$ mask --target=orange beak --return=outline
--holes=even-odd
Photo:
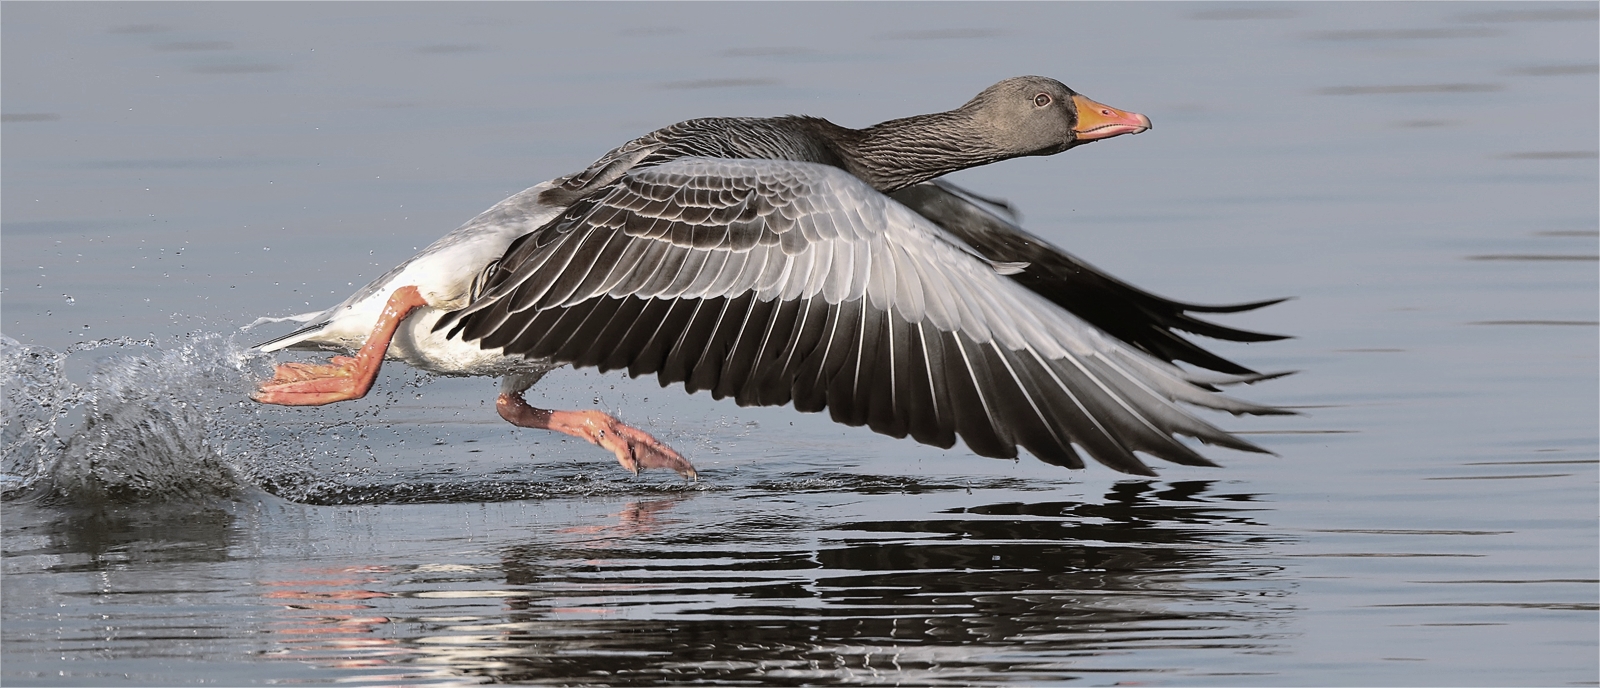
[[[1114,137],[1124,134],[1137,134],[1152,128],[1149,118],[1141,114],[1123,111],[1098,103],[1080,95],[1072,95],[1077,110],[1078,122],[1075,131],[1077,141],[1091,141]]]

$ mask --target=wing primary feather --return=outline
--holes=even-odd
[[[1147,385],[1135,375],[1110,359],[1094,359],[1094,362],[1110,369],[1104,377],[1116,384],[1131,386],[1151,399],[1150,410],[1165,419],[1163,429],[1185,434],[1207,443],[1239,450],[1270,454],[1267,450],[1220,429],[1173,406],[1166,405],[1161,395]]]
[[[795,344],[796,327],[799,320],[803,319],[807,303],[798,300],[775,300],[773,311],[769,317],[766,332],[756,350],[755,359],[751,372],[736,398],[741,405],[780,405],[790,401],[792,385],[786,375],[786,360],[783,354]]]
[[[935,328],[931,338],[924,323],[918,322],[918,331],[925,374],[929,389],[932,421],[929,425],[919,430],[913,425],[913,435],[919,441],[944,448],[948,448],[954,445],[958,426],[957,409],[954,401],[951,381],[955,374],[946,364],[948,355],[945,350],[944,339],[949,335]]]
[[[998,347],[991,345],[997,358],[1016,387],[1018,394],[1014,396],[1002,394],[1001,399],[1012,399],[1013,405],[1018,398],[1026,402],[1028,414],[1009,414],[1017,425],[1025,447],[1037,455],[1046,454],[1054,456],[1059,448],[1070,443],[1069,439],[1060,435],[1051,420],[1040,407],[1036,397],[1041,396],[1040,391],[1024,380],[1013,365],[1011,353]],[[1043,429],[1048,439],[1038,436],[1037,429]],[[1037,420],[1036,428],[1032,421]]]
[[[587,311],[560,345],[552,348],[554,352],[550,357],[579,366],[592,366],[599,359],[602,344],[605,340],[600,338],[601,333],[606,330],[613,318],[620,310],[621,300],[605,296],[598,296],[570,307],[575,311]]]
[[[1129,450],[1145,451],[1159,458],[1179,464],[1195,466],[1216,466],[1188,446],[1178,441],[1172,436],[1170,426],[1162,421],[1183,412],[1152,396],[1147,401],[1152,403],[1139,405],[1139,413],[1132,416],[1143,423],[1148,431],[1129,431],[1126,427],[1118,436],[1121,444]],[[1031,351],[1029,356],[1017,358],[1019,365],[1036,372],[1041,379],[1050,377],[1048,361]],[[1125,381],[1113,375],[1101,374],[1102,378],[1107,380],[1115,387],[1120,388]],[[1059,391],[1048,385],[1041,388],[1041,399],[1048,400],[1052,391]],[[1086,362],[1092,364],[1096,362],[1096,358],[1087,358]],[[1118,391],[1127,398],[1128,392]]]
[[[860,314],[860,320],[857,332],[858,341],[854,349],[855,355],[855,363],[849,395],[851,399],[857,401],[855,405],[866,410],[866,404],[860,403],[861,395],[861,373],[867,359],[866,355],[868,336],[867,320],[873,309],[868,300],[864,298]]]
[[[827,406],[834,421],[853,426],[859,426],[867,423],[869,408],[858,393],[861,360],[870,358],[867,352],[871,340],[861,334],[868,330],[867,323],[872,310],[864,298],[841,304],[847,311],[842,316],[848,316],[849,327],[838,336],[829,354],[829,360],[824,362],[825,366],[837,365],[836,372],[824,372],[827,377]],[[835,351],[838,363],[833,364]],[[841,316],[841,324],[846,320]]]
[[[819,412],[829,407],[831,381],[835,378],[834,372],[829,370],[829,361],[835,359],[833,352],[834,345],[840,340],[839,326],[848,307],[848,303],[830,304],[823,332],[817,346],[822,350],[815,350],[804,359],[797,373],[793,395],[795,408],[802,412]]]
[[[580,307],[570,307],[538,311],[541,316],[548,315],[553,316],[546,326],[535,328],[525,328],[522,337],[508,345],[506,349],[530,358],[551,358],[555,357],[561,344],[586,320],[589,309]]]
[[[811,314],[814,302],[813,297],[804,297],[797,302],[802,304],[798,314],[798,320],[793,327],[792,334],[784,348],[778,354],[783,360],[782,364],[777,367],[778,375],[791,378],[798,378],[787,373],[793,368],[795,354],[805,347],[808,339],[806,327],[811,321]],[[815,346],[814,341],[811,346]]]
[[[922,321],[904,325],[906,346],[903,382],[906,392],[900,397],[906,401],[904,410],[908,431],[918,442],[931,443],[939,434],[940,423],[935,388],[932,382],[927,350],[922,330]]]
[[[811,392],[821,389],[825,391],[825,387],[815,384],[816,376],[811,369],[811,363],[822,359],[831,313],[837,309],[820,297],[806,298],[800,322],[796,324],[782,370],[783,379],[788,380],[790,385],[788,394],[796,409],[801,410],[801,398],[815,399]]]
[[[774,300],[763,300],[751,293],[751,299],[745,315],[735,333],[735,338],[722,365],[718,382],[713,391],[713,398],[735,397],[738,402],[738,392],[748,384],[756,366],[761,338],[760,332],[769,328],[778,302]]]
[[[1154,471],[1134,456],[1131,452],[1105,424],[1102,417],[1108,420],[1116,417],[1115,409],[1108,408],[1098,411],[1090,407],[1082,395],[1092,392],[1100,383],[1082,370],[1081,366],[1070,356],[1062,360],[1065,364],[1058,366],[1046,366],[1046,370],[1059,387],[1064,391],[1078,415],[1085,432],[1075,438],[1096,460],[1116,470],[1137,475],[1155,475]],[[1063,380],[1059,375],[1074,373],[1078,383],[1074,385]]]
[[[874,338],[878,343],[879,355],[871,360],[870,381],[865,390],[867,397],[862,401],[868,405],[869,426],[875,431],[898,438],[904,438],[908,432],[906,406],[902,396],[905,372],[899,369],[904,365],[905,354],[901,336],[908,330],[904,325],[896,329],[898,318],[891,302],[876,320],[879,324],[872,329],[878,333]]]
[[[514,319],[508,320],[506,324],[480,340],[482,346],[499,346],[507,353],[526,356],[544,332],[548,332],[566,312],[561,310],[546,310],[523,314]]]
[[[722,314],[728,306],[728,300],[723,298],[713,299],[695,299],[691,311],[687,301],[680,301],[690,316],[675,330],[665,330],[660,336],[663,342],[669,342],[663,350],[663,360],[659,369],[659,376],[663,383],[689,380],[696,360],[702,354],[714,335]]]
[[[667,304],[667,310],[652,333],[628,367],[629,375],[635,377],[656,372],[663,386],[674,381],[683,381],[684,377],[672,379],[666,373],[671,364],[671,356],[674,351],[671,347],[671,341],[675,340],[687,330],[702,303],[699,299],[692,303],[681,300],[653,300],[654,302]]]
[[[607,364],[616,358],[618,352],[626,352],[634,343],[629,335],[648,306],[650,301],[633,297],[598,297],[602,298],[615,298],[617,305],[604,326],[592,339],[593,345],[583,357],[573,362],[577,367],[592,366],[603,372],[626,367],[626,362],[614,366]],[[623,357],[629,356],[623,353]]]
[[[979,404],[980,409],[963,409],[963,418],[975,421],[981,417],[982,423],[963,423],[961,435],[975,453],[996,458],[1016,458],[1015,442],[1003,435],[996,421],[994,407],[984,389],[987,385],[987,375],[981,374],[980,369],[974,366],[966,344],[967,338],[958,331],[953,339],[958,358],[967,374],[966,379],[970,381],[972,390]],[[982,411],[973,415],[972,411]]]
[[[620,328],[608,337],[615,344],[596,366],[602,371],[625,369],[642,352],[650,337],[660,325],[670,305],[655,300],[629,296],[619,296],[627,304],[636,304],[634,315],[625,317],[626,310],[620,311],[613,319],[613,326]]]
[[[728,336],[736,334],[737,330],[724,326],[730,312],[742,310],[748,313],[752,296],[748,293],[736,298],[726,299],[710,332],[710,338],[700,350],[694,365],[690,368],[685,384],[686,389],[692,392],[703,390],[714,390],[728,351],[725,341]],[[694,355],[695,351],[691,350],[685,353]]]
[[[897,190],[892,197],[971,247],[992,263],[1026,262],[1030,266],[1009,278],[1120,340],[1166,361],[1183,361],[1222,372],[1241,374],[1253,371],[1213,354],[1177,334],[1173,330],[1233,341],[1272,341],[1282,336],[1256,333],[1221,326],[1192,317],[1186,313],[1233,313],[1271,305],[1282,299],[1231,305],[1210,306],[1178,302],[1146,292],[1113,277],[1025,231],[1015,223],[975,203],[973,193],[942,180]]]
[[[935,425],[941,425],[940,420],[942,416],[939,401],[939,386],[935,379],[934,371],[925,330],[923,322],[917,322],[917,333],[918,339],[921,344],[922,361],[929,392],[929,398]]]

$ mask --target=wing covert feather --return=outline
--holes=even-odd
[[[677,383],[746,405],[793,405],[803,412],[829,411],[835,421],[942,447],[961,439],[978,455],[1014,458],[1020,446],[1049,463],[1082,468],[1076,447],[1119,471],[1152,475],[1135,450],[1186,465],[1212,465],[1174,435],[1251,451],[1261,450],[1193,416],[1175,401],[1251,413],[1275,411],[1224,397],[1168,362],[1111,337],[1004,275],[955,236],[837,168],[807,163],[688,158],[632,171],[573,203],[566,212],[508,251],[476,301],[441,320],[441,329],[508,353],[657,377],[662,386]]]

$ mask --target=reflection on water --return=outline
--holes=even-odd
[[[10,527],[7,532],[29,537],[32,546],[22,553],[47,553],[51,559],[50,570],[61,573],[102,571],[137,564],[168,565],[226,561],[231,543],[230,534],[234,519],[229,511],[221,507],[199,503],[170,503],[153,505],[55,508],[30,511],[29,515],[41,514],[49,519],[43,523]],[[8,546],[7,557],[15,553]]]
[[[346,638],[370,634],[374,623],[401,624],[384,632],[399,643],[365,640],[359,665],[347,664],[349,652],[326,662],[332,668],[387,666],[381,680],[440,678],[439,674],[391,671],[403,667],[448,669],[455,675],[504,682],[597,682],[631,685],[707,680],[716,682],[961,684],[1003,674],[1022,681],[1054,681],[1117,668],[1106,659],[1134,648],[1270,650],[1277,645],[1293,602],[1276,566],[1244,562],[1276,540],[1252,532],[1248,494],[1214,494],[1211,482],[1166,484],[1122,483],[1100,502],[1004,502],[952,509],[932,520],[871,520],[836,524],[807,547],[774,546],[788,538],[807,539],[806,525],[743,531],[702,525],[668,528],[678,498],[629,502],[599,525],[569,529],[504,549],[497,567],[433,566],[398,572],[363,570],[359,577],[315,583],[333,588],[314,599],[393,596],[381,614],[367,603],[306,617],[301,630]],[[287,656],[314,659],[336,645],[292,641]]]
[[[983,501],[983,491],[928,518],[842,520],[817,533],[806,518],[785,523],[733,511],[752,494],[688,494],[615,502],[612,510],[478,553],[431,550],[427,542],[407,540],[405,526],[384,530],[385,552],[368,564],[300,565],[250,554],[264,543],[237,541],[242,523],[261,518],[248,508],[152,507],[84,513],[9,505],[8,520],[23,516],[39,524],[6,530],[8,565],[26,562],[57,575],[98,571],[114,578],[78,592],[107,618],[104,633],[58,639],[7,637],[18,657],[38,643],[66,653],[99,646],[111,657],[173,656],[150,646],[176,629],[191,629],[183,653],[218,652],[243,635],[256,656],[342,675],[341,683],[414,683],[475,681],[646,685],[701,680],[717,682],[963,684],[1003,675],[1015,680],[1049,682],[1125,670],[1187,670],[1128,659],[1131,649],[1159,650],[1167,660],[1183,662],[1188,651],[1272,652],[1289,634],[1293,587],[1277,565],[1256,561],[1287,541],[1252,521],[1254,495],[1227,493],[1211,482],[1124,482],[1091,501]],[[204,563],[213,573],[205,579],[159,574],[129,579],[132,570],[185,568]],[[737,525],[703,522],[704,513],[678,514],[715,499]],[[34,625],[35,616],[12,613],[7,624]],[[299,530],[292,518],[272,529]]]
[[[388,667],[395,659],[409,655],[396,640],[377,635],[393,619],[376,613],[368,600],[392,597],[387,593],[370,589],[390,568],[378,566],[329,569],[303,569],[300,573],[318,578],[301,580],[263,580],[265,602],[283,605],[263,629],[275,648],[263,652],[267,658],[305,662],[336,670]],[[402,680],[395,676],[366,676],[366,680],[385,681]]]

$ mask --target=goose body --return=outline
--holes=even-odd
[[[530,361],[435,331],[434,326],[447,312],[468,306],[473,286],[485,267],[498,260],[513,241],[552,220],[562,208],[538,202],[538,195],[553,186],[546,182],[509,197],[444,236],[329,309],[280,318],[260,318],[250,326],[281,321],[307,322],[312,324],[254,347],[261,351],[331,349],[353,351],[360,349],[372,333],[373,325],[396,289],[414,284],[428,304],[417,308],[401,323],[387,349],[385,358],[401,361],[414,368],[444,375],[499,377],[515,373],[554,369],[535,361]]]
[[[1119,472],[1153,474],[1134,451],[1189,465],[1215,465],[1173,437],[1179,434],[1242,450],[1263,451],[1193,416],[1176,402],[1240,413],[1281,412],[1221,395],[1214,385],[1268,378],[1210,353],[1174,332],[1180,330],[1240,341],[1277,339],[1197,320],[1190,313],[1242,311],[1272,302],[1213,307],[1173,302],[1126,285],[1026,233],[991,202],[935,178],[952,171],[1017,156],[1054,154],[1088,142],[1149,129],[1149,119],[1100,105],[1047,78],[1023,77],[1001,81],[959,109],[852,130],[812,117],[700,119],[669,126],[619,146],[584,170],[537,185],[494,206],[329,310],[284,318],[312,324],[260,346],[263,352],[295,347],[359,350],[326,366],[286,363],[255,395],[262,402],[313,405],[362,396],[385,357],[440,374],[504,376],[498,410],[512,424],[567,432],[606,447],[630,470],[662,466],[693,476],[690,463],[661,442],[598,411],[547,411],[529,406],[521,395],[542,373],[564,364],[622,370],[753,405],[793,404],[801,412],[827,411],[839,422],[949,448],[959,436],[976,454],[1012,458],[1021,447],[1050,463],[1081,469],[1080,449]],[[1184,370],[1173,361],[1187,361],[1211,372]]]

